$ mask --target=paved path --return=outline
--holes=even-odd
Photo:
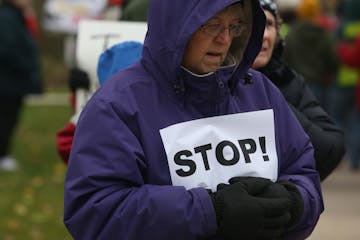
[[[69,99],[69,93],[44,93],[46,94],[36,95],[28,95],[25,100],[27,104],[32,105],[54,105],[52,106],[61,105],[68,105],[70,104]]]
[[[322,186],[325,206],[325,211],[321,216],[317,226],[312,235],[307,239],[314,240],[360,240],[360,171],[356,172],[350,171],[347,162],[343,161],[339,167],[325,181]]]

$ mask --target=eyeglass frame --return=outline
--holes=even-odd
[[[226,27],[223,25],[219,23],[213,23],[203,24],[200,28],[201,31],[209,35],[209,36],[216,37],[220,35],[222,33],[227,30],[229,31],[230,36],[235,37],[239,37],[247,28],[247,24],[244,22],[237,22],[239,23],[228,25],[230,26]],[[208,27],[214,27],[217,26],[217,29],[213,32],[209,31],[210,28]],[[238,26],[239,28],[239,33],[237,34],[234,33],[234,29],[235,31]]]

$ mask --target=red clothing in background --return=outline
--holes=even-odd
[[[36,16],[32,14],[28,14],[24,16],[27,27],[29,31],[36,40],[40,40],[40,34],[38,22]]]
[[[340,61],[350,67],[355,68],[360,72],[360,35],[356,37],[355,41],[351,43],[345,42],[340,43],[338,46],[338,53]],[[360,80],[359,78],[355,91],[356,91],[355,98],[355,104],[358,109],[360,109]]]

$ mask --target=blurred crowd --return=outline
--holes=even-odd
[[[283,32],[285,39],[284,61],[291,67],[301,74],[302,74],[321,104],[340,127],[344,129],[346,140],[347,153],[345,157],[349,162],[351,169],[355,170],[359,168],[360,158],[360,106],[359,102],[360,96],[359,66],[360,52],[360,2],[355,0],[329,1],[301,0],[303,1],[294,1],[294,6],[284,6],[281,10],[283,15],[284,25]],[[283,1],[279,1],[280,6]]]
[[[355,170],[359,169],[360,159],[360,82],[359,78],[360,40],[360,1],[354,0],[321,1],[315,0],[295,0],[289,1],[277,0],[283,21],[282,34],[285,40],[284,55],[284,62],[302,75],[323,107],[340,127],[345,131],[346,143],[346,158],[349,162],[351,169]]]
[[[303,75],[305,80],[309,85],[323,107],[340,128],[344,130],[346,153],[343,159],[345,167],[358,174],[360,162],[360,42],[360,0],[347,0],[299,1],[276,0],[280,3],[284,3],[281,12],[284,21],[282,33],[285,38],[285,50],[284,61]],[[326,206],[324,211],[331,212],[331,206]],[[326,231],[332,233],[337,231],[330,227]],[[333,195],[334,185],[329,184],[330,188]],[[291,1],[295,3],[290,7],[285,4],[291,5]],[[340,181],[335,176],[334,181]],[[354,192],[354,188],[349,191]]]

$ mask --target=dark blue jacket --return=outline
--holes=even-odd
[[[225,131],[229,138],[238,139],[242,132],[268,131],[260,127],[272,123],[274,139],[267,147],[274,145],[273,149],[262,149],[270,159],[254,158],[252,154],[244,155],[249,146],[245,146],[241,156],[229,166],[221,166],[217,168],[239,171],[244,175],[268,177],[265,172],[271,171],[274,181],[286,179],[295,183],[303,197],[305,207],[302,221],[286,233],[286,239],[304,239],[311,233],[323,209],[319,176],[315,169],[313,149],[308,137],[276,87],[263,74],[249,69],[261,46],[265,19],[257,0],[253,1],[253,27],[249,42],[240,37],[233,40],[230,53],[237,61],[236,66],[225,66],[213,73],[202,76],[192,74],[181,67],[182,59],[186,44],[193,33],[212,16],[225,7],[239,1],[235,0],[196,0],[192,1],[176,0],[151,0],[148,18],[148,29],[141,60],[125,70],[121,71],[105,82],[89,101],[81,114],[77,127],[69,162],[65,185],[65,201],[64,222],[74,239],[136,239],[177,240],[214,239],[217,229],[215,212],[207,191],[201,184],[197,188],[174,184],[172,165],[180,162],[176,173],[182,173],[185,181],[190,169],[203,170],[203,162],[193,162],[192,158],[202,155],[186,142],[205,142],[209,139],[196,139],[200,131],[205,132],[209,138],[216,140],[222,133],[218,133],[217,125],[200,124],[194,132],[181,132],[189,135],[188,141],[176,139],[169,145],[163,133],[170,128],[176,132],[178,126],[206,121],[220,121],[225,117],[237,117],[243,114],[256,114],[266,111],[274,113],[271,121],[265,120],[258,125],[259,130],[240,123],[245,119],[239,117],[239,132]],[[212,172],[217,161],[227,164],[230,158],[217,159],[212,148],[205,153],[209,164],[202,183],[206,184],[214,180],[206,175]],[[172,157],[168,146],[186,146],[183,152],[189,159]],[[219,138],[219,144],[226,142]],[[251,141],[251,138],[238,141]],[[261,153],[260,145],[256,150]],[[228,151],[222,147],[223,153]]]
[[[41,73],[39,51],[36,41],[29,32],[26,25],[24,17],[21,11],[15,7],[8,4],[3,4],[0,8],[0,85],[0,97],[16,97],[23,96],[30,93],[42,93]]]

